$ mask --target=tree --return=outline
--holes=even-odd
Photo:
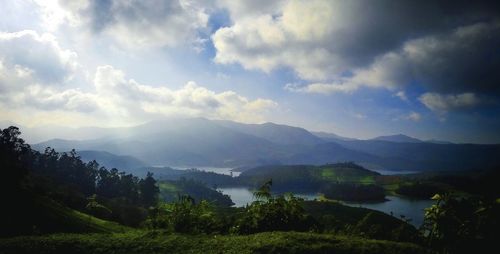
[[[306,231],[314,227],[314,221],[311,216],[307,215],[302,205],[303,200],[289,193],[284,195],[273,197],[271,193],[272,180],[269,180],[262,185],[254,194],[257,199],[250,206],[246,207],[245,211],[237,223],[235,231],[241,233],[246,234],[269,231],[288,231],[292,230],[299,231]]]
[[[5,129],[0,130],[0,167],[2,171],[2,178],[3,180],[1,184],[2,188],[6,188],[7,189],[19,186],[20,181],[22,180],[27,173],[27,171],[22,164],[23,156],[27,155],[31,150],[29,145],[25,144],[24,140],[19,137],[21,133],[17,127],[11,126]]]
[[[421,228],[422,233],[425,235],[428,245],[444,253],[487,253],[490,247],[495,245],[500,231],[500,205],[498,201],[486,201],[471,197],[456,197],[449,194],[435,194],[432,199],[436,200],[436,204],[425,210],[424,222]]]
[[[142,179],[139,184],[141,201],[144,206],[146,207],[155,206],[158,200],[159,188],[156,181],[153,177],[153,173],[149,172],[148,171],[146,178]]]

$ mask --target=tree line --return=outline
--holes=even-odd
[[[136,226],[147,217],[147,208],[157,205],[159,190],[151,172],[143,180],[133,175],[122,172],[115,168],[109,169],[99,165],[96,161],[84,162],[75,150],[60,153],[49,147],[42,152],[34,150],[20,137],[21,133],[17,127],[12,126],[0,131],[0,163],[2,171],[2,195],[8,195],[9,200],[19,202],[21,192],[47,196],[74,209],[119,222],[126,225]],[[96,211],[96,207],[103,208]]]

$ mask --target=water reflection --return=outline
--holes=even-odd
[[[225,194],[229,195],[234,203],[235,203],[234,207],[242,207],[254,201],[253,192],[247,188],[243,187],[237,187],[233,188],[219,188],[218,190],[222,191]],[[311,194],[305,193],[307,194],[293,194],[297,197],[304,198],[302,199],[309,200],[313,200],[319,198],[318,194],[310,193]]]
[[[399,219],[402,214],[406,219],[411,219],[410,224],[418,227],[422,224],[424,216],[424,209],[430,207],[435,202],[432,200],[417,200],[396,196],[387,196],[388,201],[375,203],[370,203],[366,202],[362,203],[355,203],[345,202],[346,205],[354,207],[362,207],[366,208],[380,211],[388,214],[392,214]]]
[[[424,215],[424,209],[429,207],[435,202],[431,200],[416,200],[395,196],[387,196],[388,201],[375,203],[371,202],[360,202],[354,203],[348,202],[344,202],[346,205],[354,207],[362,207],[380,211],[399,218],[402,214],[405,218],[410,219],[410,223],[416,227],[418,227],[422,224]],[[253,193],[249,189],[242,187],[236,188],[220,188],[219,190],[230,196],[236,207],[242,207],[254,201]],[[318,194],[293,194],[296,196],[308,200],[313,200],[319,198]]]

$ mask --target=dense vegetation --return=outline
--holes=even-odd
[[[398,186],[395,192],[398,194],[414,198],[429,199],[436,194],[443,193],[447,191],[447,187],[431,182],[422,182],[416,181],[418,182],[402,183]]]
[[[177,201],[179,197],[186,195],[192,197],[198,201],[205,200],[218,206],[230,206],[234,204],[229,196],[222,193],[218,191],[214,188],[210,188],[202,182],[192,179],[187,179],[183,177],[177,181],[173,181],[163,180],[159,181],[158,185],[160,189],[160,197],[162,201],[169,202]]]
[[[43,153],[34,151],[19,137],[20,133],[15,126],[0,131],[0,160],[3,177],[0,185],[6,213],[0,219],[1,237],[19,237],[0,239],[0,253],[45,253],[60,252],[91,253],[186,252],[198,252],[269,253],[279,252],[296,253],[427,253],[426,247],[442,253],[486,253],[500,234],[500,201],[495,186],[486,194],[484,187],[463,187],[462,177],[448,178],[441,176],[384,177],[351,163],[328,164],[323,166],[273,166],[250,169],[235,181],[255,188],[255,201],[243,208],[232,208],[230,198],[197,180],[182,178],[177,181],[163,180],[159,182],[149,173],[142,179],[114,168],[109,170],[94,161],[84,163],[75,152],[59,153],[48,147]],[[273,195],[272,190],[289,190],[292,184],[311,190],[320,190],[330,199],[356,200],[360,198],[377,200],[382,198],[388,186],[396,186],[396,193],[414,196],[421,192],[426,196],[435,191],[431,187],[438,186],[443,194],[433,196],[437,203],[426,210],[424,225],[418,230],[404,221],[380,212],[361,208],[348,207],[331,200],[305,201],[290,194]],[[484,178],[498,175],[490,171],[474,178],[473,183],[492,184],[493,180]],[[64,232],[100,234],[48,234]]]
[[[5,210],[6,214],[2,219],[1,235],[9,235],[54,232],[60,232],[62,225],[46,223],[52,219],[43,216],[50,216],[52,212],[42,213],[38,211],[48,211],[42,206],[47,202],[58,203],[71,209],[91,214],[102,219],[112,220],[128,226],[138,226],[147,216],[147,208],[157,203],[158,188],[155,180],[150,173],[145,179],[140,179],[130,174],[126,174],[115,169],[108,170],[94,161],[85,163],[77,156],[75,151],[60,154],[48,147],[43,154],[33,150],[19,137],[20,133],[17,127],[11,127],[1,131],[0,142],[1,147],[2,189],[2,194],[9,205]]]

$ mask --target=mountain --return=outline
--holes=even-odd
[[[326,141],[330,142],[334,142],[340,140],[345,140],[343,141],[350,140],[357,140],[353,138],[344,137],[333,133],[321,132],[310,132],[314,135]]]
[[[72,148],[79,150],[95,150],[106,151],[118,155],[131,155],[152,165],[201,166],[228,166],[254,164],[259,165],[263,163],[277,163],[271,159],[286,151],[290,151],[295,148],[283,148],[279,145],[258,137],[235,131],[217,124],[213,121],[201,118],[193,118],[191,119],[160,120],[129,128],[126,136],[122,136],[79,141],[75,140],[66,140],[56,139],[36,144],[32,147],[40,151],[49,145],[59,151],[66,151]]]
[[[402,143],[420,143],[424,141],[418,139],[401,134],[399,134],[395,135],[383,136],[376,137],[370,140],[386,141]]]
[[[492,168],[500,166],[500,162],[496,159],[500,156],[500,145],[464,144],[438,144],[423,142],[416,142],[412,143],[406,142],[395,142],[375,140],[356,140],[354,141],[339,141],[339,145],[352,150],[362,152],[375,156],[377,159],[376,165],[380,165],[387,169],[408,170],[416,170],[420,171],[429,170],[462,170]]]
[[[148,164],[132,156],[124,155],[116,155],[108,152],[102,151],[94,151],[84,150],[82,151],[77,151],[77,154],[81,157],[82,161],[86,162],[94,160],[98,162],[100,166],[103,166],[109,169],[113,168],[117,168],[121,170],[129,172],[134,169],[147,166]]]
[[[230,121],[224,121],[214,121],[220,125],[236,131],[261,138],[277,144],[288,145],[300,144],[305,145],[313,145],[317,144],[324,143],[324,141],[303,128],[295,127],[284,125],[277,124],[268,122],[263,124],[246,124]]]
[[[362,140],[338,138],[332,134],[313,134],[304,129],[295,127],[270,123],[260,124],[245,124],[227,121],[211,120],[200,118],[190,118],[186,119],[163,119],[128,128],[99,129],[99,134],[108,133],[105,137],[81,140],[54,139],[33,145],[35,149],[42,150],[49,145],[59,151],[68,151],[74,148],[78,151],[104,151],[119,156],[131,156],[149,165],[162,166],[197,167],[203,166],[220,167],[249,167],[274,164],[319,164],[351,161],[367,165],[374,169],[422,171],[420,170],[460,170],[480,168],[490,168],[500,166],[500,161],[496,160],[500,155],[500,145],[440,144],[425,142],[403,135],[385,136],[370,140]]]
[[[372,162],[377,160],[376,156],[371,155],[367,153],[353,150],[346,148],[336,143],[324,143],[308,148],[307,148],[300,152],[292,155],[285,159],[285,163],[290,164],[302,164],[319,165],[338,162],[343,162],[354,161],[359,163],[364,162]]]
[[[453,142],[441,140],[431,139],[424,141],[428,143],[441,144],[454,144]]]

